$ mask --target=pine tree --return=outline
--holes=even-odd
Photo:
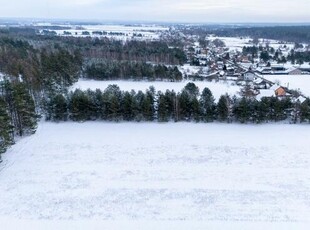
[[[14,143],[13,138],[13,131],[14,133],[13,127],[11,124],[11,120],[9,115],[8,112],[8,107],[3,97],[0,97],[0,154],[5,152],[8,147]],[[0,162],[1,160],[1,155],[0,157]]]
[[[69,107],[70,119],[72,119],[74,121],[84,121],[89,120],[89,109],[90,101],[86,93],[79,89],[76,89],[69,97]]]
[[[128,93],[130,92],[125,92],[123,98],[122,105],[122,109],[123,119],[126,121],[132,121],[134,118],[134,94]]]
[[[103,94],[103,101],[105,105],[105,116],[107,120],[116,121],[118,121],[122,119],[121,109],[122,93],[120,89],[117,85],[109,85]]]
[[[303,102],[300,107],[301,118],[301,122],[309,122],[310,124],[310,99],[308,98],[307,97],[306,101]]]
[[[215,100],[209,88],[204,88],[204,89],[202,92],[199,102],[201,109],[202,116],[202,120],[206,122],[210,122],[214,121],[216,113],[216,107]]]
[[[59,94],[52,98],[51,101],[49,105],[50,109],[49,109],[51,114],[50,115],[50,119],[54,121],[66,121],[68,118],[68,104],[67,99],[61,94]]]
[[[248,99],[244,97],[239,100],[238,99],[234,105],[234,113],[235,117],[239,122],[244,123],[249,122],[253,122],[255,114],[255,105],[254,107],[255,100],[251,99]]]
[[[37,119],[38,117],[36,113],[34,100],[27,89],[26,85],[23,83],[16,83],[12,85],[12,101],[13,121],[15,128],[16,131],[19,136],[22,136],[35,133],[37,126]]]
[[[188,92],[184,90],[179,94],[178,93],[177,99],[178,97],[179,115],[179,120],[188,121],[191,119],[191,98]]]
[[[219,100],[219,101],[217,105],[217,116],[219,121],[229,121],[230,110],[229,106],[230,106],[229,102],[229,98],[228,95],[222,95]]]
[[[159,122],[167,122],[169,119],[169,114],[167,101],[166,97],[163,93],[159,91],[157,97],[158,98],[157,105],[157,118]]]
[[[155,100],[155,91],[154,87],[150,87],[146,92],[142,105],[143,116],[146,121],[153,121],[155,117],[155,106],[154,108]]]

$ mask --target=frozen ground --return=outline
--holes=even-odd
[[[86,37],[105,37],[122,40],[127,40],[131,39],[134,34],[141,34],[143,37],[135,37],[136,40],[159,40],[161,33],[169,30],[169,28],[160,26],[152,25],[131,26],[119,25],[85,25],[76,27],[72,26],[70,29],[64,30],[55,30],[51,29],[48,31],[55,31],[58,35],[63,36]],[[91,34],[95,31],[104,31],[110,33],[110,32],[117,33],[124,33],[124,35],[97,35]],[[86,31],[90,33],[90,35],[83,35],[81,32]],[[72,35],[65,35],[64,32],[70,32]],[[69,25],[58,25],[66,27]]]
[[[235,37],[222,37],[212,36],[207,38],[210,39],[212,41],[216,39],[220,39],[221,40],[225,43],[226,47],[227,47],[231,50],[235,50],[242,51],[242,48],[245,46],[253,46],[253,45],[251,41],[253,40],[249,38]]]
[[[121,123],[117,124],[93,122],[85,123],[68,123],[41,123],[38,131],[35,135],[22,139],[3,156],[3,162],[0,166],[0,223],[1,229],[48,229],[219,229],[247,229],[252,230],[271,229],[309,229],[310,221],[310,137],[309,126],[276,124],[270,125],[244,125],[173,123],[164,124],[148,123]]]
[[[169,90],[173,90],[179,92],[185,87],[187,83],[191,82],[193,81],[171,82],[165,82],[157,81],[153,82],[141,81],[106,81],[84,80],[80,80],[70,88],[72,89],[70,90],[79,89],[85,90],[89,89],[94,90],[99,89],[104,90],[109,86],[107,85],[115,84],[119,86],[121,90],[128,91],[134,90],[136,91],[140,90],[144,91],[150,87],[150,86],[154,86],[156,90],[164,92],[168,89]],[[195,85],[200,88],[200,93],[207,86],[212,92],[215,99],[219,99],[221,95],[223,95],[227,93],[232,96],[240,92],[240,87],[235,85],[231,85],[230,83],[222,83],[218,82],[218,83],[213,82],[201,81],[194,81]]]
[[[310,95],[310,75],[263,75],[263,77],[273,82],[279,82],[281,86],[289,87],[289,89],[300,90],[304,95],[309,97]]]
[[[216,39],[219,39],[225,42],[226,47],[227,47],[231,50],[236,50],[241,52],[243,47],[246,47],[253,46],[252,39],[245,37],[223,37],[211,36],[207,38],[210,39],[212,41]],[[275,40],[265,39],[259,39],[259,45],[264,46],[267,44],[275,49],[282,48],[285,46],[287,47],[287,50],[283,50],[282,52],[287,55],[290,50],[293,49],[295,44],[293,43],[283,42]]]

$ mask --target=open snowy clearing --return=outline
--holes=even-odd
[[[135,39],[142,40],[149,40],[147,39],[155,40],[159,40],[161,33],[170,29],[162,26],[152,25],[133,26],[119,25],[84,25],[82,26],[73,26],[69,29],[65,29],[59,30],[49,29],[49,31],[53,31],[57,33],[57,35],[62,36],[86,37],[96,37],[100,38],[105,37],[116,39],[123,40],[131,39],[134,34],[141,34],[143,37],[135,37]],[[121,33],[125,35],[97,35],[92,33],[96,31],[104,31],[110,33],[110,32],[115,33]],[[89,35],[82,35],[85,31],[89,32]],[[65,32],[70,32],[70,35],[66,35]],[[69,25],[58,25],[66,27]]]
[[[300,90],[304,95],[309,97],[310,95],[310,75],[263,75],[263,77],[273,82],[279,82],[281,86],[284,86],[294,90]]]
[[[153,82],[141,81],[106,81],[84,80],[80,80],[70,88],[73,90],[78,89],[85,90],[89,89],[94,90],[99,89],[104,90],[110,85],[115,84],[119,86],[121,90],[128,91],[134,90],[136,91],[140,90],[144,91],[150,88],[150,86],[154,86],[156,91],[160,91],[164,92],[167,90],[174,90],[175,92],[179,92],[185,87],[187,83],[191,82],[193,81],[171,82],[165,82],[157,81]],[[207,86],[212,92],[217,101],[221,95],[228,94],[232,96],[238,94],[240,91],[240,87],[235,85],[231,85],[228,81],[227,83],[200,81],[194,81],[195,85],[200,89],[200,93]]]
[[[243,47],[246,47],[253,46],[252,39],[244,37],[225,37],[211,36],[207,38],[212,41],[216,39],[220,39],[221,40],[225,43],[226,47],[232,50],[242,51]],[[283,42],[275,40],[267,39],[259,39],[259,45],[264,46],[267,44],[271,47],[272,47],[276,50],[285,46],[286,46],[286,50],[283,50],[283,53],[287,54],[290,50],[294,48],[295,44],[293,43]]]
[[[79,123],[41,123],[36,134],[21,140],[3,156],[3,162],[0,166],[0,226],[4,229],[44,229],[209,229],[308,229],[310,222],[310,137],[309,126],[276,124],[266,125],[242,125],[175,123],[162,124],[152,123],[101,123],[97,122]]]

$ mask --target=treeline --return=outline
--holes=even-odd
[[[24,136],[29,134],[33,134],[36,130],[37,126],[37,122],[38,116],[36,112],[34,100],[25,83],[17,83],[13,84],[8,81],[2,81],[0,85],[0,153],[5,152],[8,147],[13,144],[16,136]]]
[[[79,50],[85,59],[100,58],[121,61],[129,61],[150,62],[160,64],[173,65],[177,65],[185,63],[187,58],[183,50],[183,43],[177,45],[168,40],[154,41],[136,41],[132,40],[128,41],[120,41],[107,38],[76,37],[67,36],[63,37],[49,34],[47,35],[37,35],[35,28],[7,28],[5,29],[0,29],[0,37],[8,37],[11,39],[21,39],[27,41],[37,48],[42,47],[53,49],[60,47],[69,51]]]
[[[90,79],[103,80],[113,80],[118,79],[125,80],[148,80],[152,81],[157,80],[180,81],[182,80],[182,74],[177,67],[168,67],[164,65],[154,65],[142,62],[119,61],[103,60],[96,63],[88,64],[85,69],[85,77]]]
[[[211,122],[215,121],[226,122],[254,123],[275,122],[289,119],[292,123],[303,122],[310,122],[310,101],[308,98],[304,103],[294,102],[289,98],[281,99],[276,97],[264,98],[260,101],[251,98],[232,98],[227,95],[222,95],[217,103],[216,103],[211,91],[206,87],[201,93],[194,83],[188,83],[180,93],[168,90],[165,92],[157,91],[151,86],[146,92],[138,91],[139,92],[131,91],[129,92],[123,91],[116,85],[111,85],[104,91],[99,90],[93,91],[90,90],[84,91],[78,89],[68,94],[59,94],[52,96],[46,104],[46,116],[47,120],[58,121],[65,121],[69,120],[76,121],[101,120],[108,121],[159,121],[157,122],[180,121]]]
[[[106,39],[90,38],[68,38],[73,44],[82,51],[85,58],[98,58],[114,60],[121,61],[127,61],[150,62],[160,64],[177,65],[182,64],[186,62],[186,56],[184,52],[181,48],[170,48],[166,42],[162,41],[128,41],[124,42]]]
[[[86,75],[90,78],[114,79],[118,78],[125,79],[133,78],[140,79],[146,77],[152,80],[153,79],[181,80],[181,75],[177,68],[165,67],[165,65],[183,63],[186,59],[184,52],[180,49],[176,48],[169,48],[167,44],[163,42],[148,42],[130,41],[123,44],[122,42],[105,39],[77,38],[51,37],[37,36],[32,40],[12,38],[9,36],[0,35],[0,72],[4,73],[13,78],[20,78],[27,83],[30,88],[36,91],[42,91],[53,89],[63,89],[73,84],[83,73],[84,68]],[[99,64],[96,60],[106,60]],[[158,64],[151,65],[149,62]],[[97,63],[93,65],[88,63]]]
[[[71,52],[61,47],[45,48],[35,49],[29,42],[21,40],[8,38],[4,37],[0,38],[0,71],[8,76],[11,81],[18,79],[26,83],[30,90],[37,92],[52,88],[52,87],[57,89],[66,87],[71,85],[76,81],[77,81],[81,74],[83,59],[80,52],[76,50]]]
[[[288,54],[287,60],[291,61],[293,63],[302,64],[306,62],[309,63],[310,61],[310,51],[301,52],[297,52],[292,50],[289,55]]]
[[[240,36],[244,37],[245,36],[249,36],[253,38],[262,38],[271,39],[290,42],[303,43],[308,43],[310,39],[310,26],[265,26],[267,27],[233,28],[225,28],[210,30],[209,32],[217,35],[218,36],[233,37]]]

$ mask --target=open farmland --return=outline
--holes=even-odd
[[[139,123],[121,123],[117,124],[93,122],[78,124],[80,123],[41,123],[36,134],[21,140],[5,154],[1,165],[0,210],[0,224],[6,229],[16,229],[21,225],[30,229],[66,229],[74,226],[78,229],[99,229],[104,226],[110,229],[131,229],[148,229],[151,222],[152,229],[170,229],[168,228],[187,229],[193,226],[197,229],[260,229],[264,226],[269,229],[308,229],[310,217],[310,202],[309,198],[310,182],[309,128],[303,125],[242,125],[175,123],[163,124]]]

